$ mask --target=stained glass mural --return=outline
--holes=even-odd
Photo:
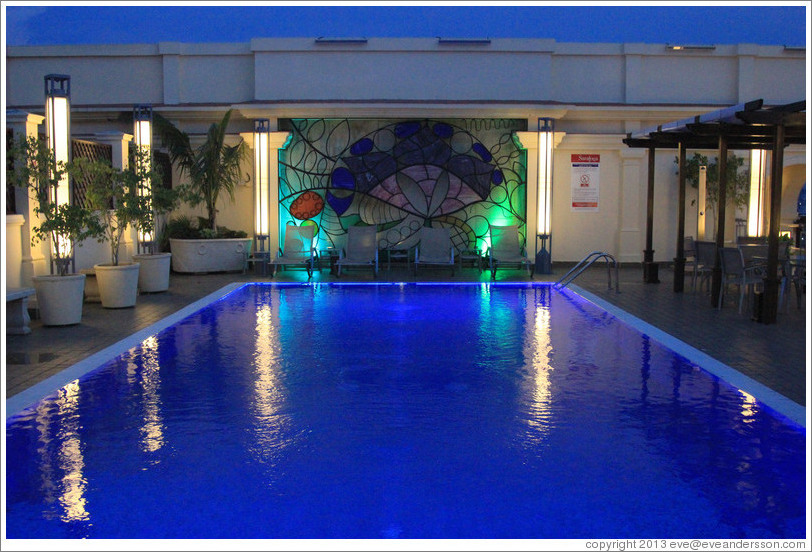
[[[280,151],[280,226],[306,224],[315,225],[319,248],[341,247],[345,244],[346,228],[355,225],[377,225],[379,249],[410,247],[416,244],[420,226],[449,227],[456,250],[484,248],[490,224],[518,224],[523,240],[526,229],[526,155],[515,143],[513,132],[526,130],[527,124],[524,119],[427,119],[402,121],[361,119],[286,119],[279,122],[280,130],[290,131],[292,136],[286,148]]]

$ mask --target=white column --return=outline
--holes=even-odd
[[[274,131],[269,133],[269,144],[270,148],[269,159],[270,172],[269,183],[271,206],[269,220],[270,231],[269,240],[269,246],[272,256],[275,255],[277,249],[281,247],[279,225],[279,149],[286,145],[291,135],[289,132]],[[274,121],[272,118],[272,129]]]
[[[534,258],[536,251],[536,239],[538,219],[538,188],[539,154],[539,131],[520,131],[514,133],[519,142],[520,147],[526,150],[527,163],[526,186],[527,193],[526,202],[526,220],[527,238],[526,249],[529,257]],[[553,146],[553,166],[555,166],[556,150],[566,136],[566,132],[555,131]],[[551,205],[551,244],[554,243],[554,237],[556,232],[554,211]],[[552,197],[555,198],[555,181],[559,178],[558,171],[553,170]],[[537,125],[538,119],[537,117],[532,124]],[[562,113],[556,113],[560,117]]]
[[[37,215],[33,212],[36,205],[35,201],[30,200],[27,189],[17,188],[15,192],[15,200],[17,212],[25,217],[25,221],[20,229],[21,251],[20,286],[29,287],[33,285],[32,276],[49,274],[50,251],[47,243],[32,244],[32,221],[37,221]],[[17,110],[6,110],[6,125],[12,130],[15,140],[24,137],[38,137],[38,128],[45,120],[44,116]]]
[[[133,139],[133,135],[117,131],[107,131],[94,134],[93,141],[109,145],[112,147],[112,166],[121,170],[128,168],[129,158],[129,144]]]
[[[621,186],[619,225],[620,230],[618,240],[619,262],[640,262],[644,245],[642,241],[642,227],[644,223],[641,219],[641,182],[645,182],[640,173],[642,160],[646,155],[646,149],[625,148],[619,151],[622,163],[620,176]]]
[[[21,288],[22,248],[21,230],[25,222],[25,216],[18,214],[6,214],[5,216],[6,268],[6,288]]]
[[[526,202],[526,233],[527,239],[526,248],[528,256],[534,260],[536,251],[535,247],[537,228],[538,190],[538,156],[539,137],[537,131],[520,131],[515,133],[521,147],[526,150],[526,160],[527,164],[526,169],[526,189],[527,193]]]

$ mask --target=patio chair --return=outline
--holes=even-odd
[[[720,259],[722,271],[722,281],[717,308],[721,308],[726,288],[730,284],[736,284],[739,288],[739,313],[741,313],[745,292],[749,287],[762,284],[763,280],[763,276],[757,268],[753,267],[749,268],[745,267],[744,261],[741,250],[736,247],[723,247],[720,251]]]
[[[314,267],[315,259],[313,243],[315,227],[311,225],[303,226],[298,226],[288,225],[285,230],[284,247],[278,251],[276,258],[270,261],[272,268],[272,278],[276,275],[277,266],[285,269],[289,266],[304,267],[307,271],[309,280],[311,278]]]
[[[510,226],[490,226],[490,245],[487,252],[489,267],[492,275],[492,279],[495,279],[497,269],[507,265],[516,265],[519,269],[526,268],[530,277],[533,277],[534,265],[529,259],[524,249],[521,245],[519,239],[518,227],[515,224]]]
[[[355,267],[359,266],[372,268],[374,277],[378,274],[378,260],[377,231],[375,226],[353,226],[348,229],[346,247],[339,253],[339,257],[336,263],[338,270],[338,276],[341,276],[342,269],[351,266]]]
[[[700,287],[705,283],[709,283],[716,260],[717,252],[717,247],[715,242],[698,240],[694,242],[696,254],[696,266],[693,272],[692,287],[692,291],[696,290],[697,279],[699,279]]]
[[[683,253],[685,260],[685,270],[686,272],[690,271],[692,280],[693,282],[693,275],[696,271],[698,264],[694,240],[692,236],[685,236],[683,239]]]
[[[419,232],[419,242],[415,250],[414,271],[416,277],[418,266],[433,266],[446,267],[451,269],[451,274],[453,277],[455,269],[454,248],[451,238],[451,234],[449,228],[440,228],[422,227]]]
[[[798,259],[794,264],[790,264],[791,276],[791,281],[795,286],[797,302],[797,307],[800,309],[803,305],[803,300],[802,296],[806,289],[806,278],[805,255],[802,259]]]

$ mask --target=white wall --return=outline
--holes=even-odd
[[[609,251],[623,261],[641,261],[645,242],[647,154],[622,145],[625,133],[762,97],[767,105],[790,103],[806,97],[806,52],[753,44],[719,45],[712,50],[672,51],[663,44],[612,44],[558,43],[552,40],[497,39],[485,44],[441,44],[430,38],[395,39],[371,38],[365,43],[318,43],[313,38],[255,39],[246,43],[42,46],[6,48],[6,107],[42,113],[44,75],[52,72],[71,75],[73,133],[112,130],[132,132],[116,120],[135,103],[149,103],[188,132],[201,134],[229,108],[236,108],[228,133],[250,132],[253,118],[308,118],[329,116],[347,118],[521,118],[533,122],[544,116],[556,118],[556,130],[567,133],[555,156],[553,232],[553,261],[576,261],[592,250]],[[676,250],[677,190],[672,151],[658,151],[656,164],[654,249],[656,261],[671,261]],[[569,155],[573,153],[601,154],[600,212],[575,214],[570,207]],[[221,198],[219,223],[252,234],[252,189],[249,183],[236,189],[234,202]],[[689,187],[685,234],[695,234],[696,206],[689,206],[695,192]],[[253,175],[250,158],[244,172]]]
[[[96,107],[134,103],[147,103],[171,105],[234,104],[251,101],[296,102],[311,100],[338,102],[352,100],[527,102],[532,105],[540,102],[729,105],[762,97],[767,104],[789,103],[805,96],[805,53],[774,46],[743,45],[719,45],[714,50],[672,51],[663,44],[600,44],[560,43],[546,39],[496,39],[487,44],[441,44],[435,39],[396,39],[372,38],[363,44],[319,43],[310,38],[254,39],[249,43],[97,45],[25,46],[7,47],[7,106],[24,109],[43,104],[42,77],[48,73],[70,74],[74,106]]]

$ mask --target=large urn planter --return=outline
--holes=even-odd
[[[132,260],[140,264],[138,283],[138,287],[141,292],[148,293],[162,292],[169,290],[169,280],[171,264],[171,253],[158,253],[154,254],[133,255]]]
[[[122,263],[118,265],[106,264],[98,264],[94,266],[101,301],[103,308],[123,308],[135,306],[138,291],[139,263]]]
[[[38,309],[42,323],[46,326],[61,326],[81,323],[84,294],[85,274],[72,274],[63,276],[47,275],[33,277],[33,284],[36,291]]]
[[[218,238],[216,239],[170,239],[170,246],[172,253],[172,268],[175,272],[186,273],[230,272],[244,270],[246,260],[250,253],[252,238]]]

